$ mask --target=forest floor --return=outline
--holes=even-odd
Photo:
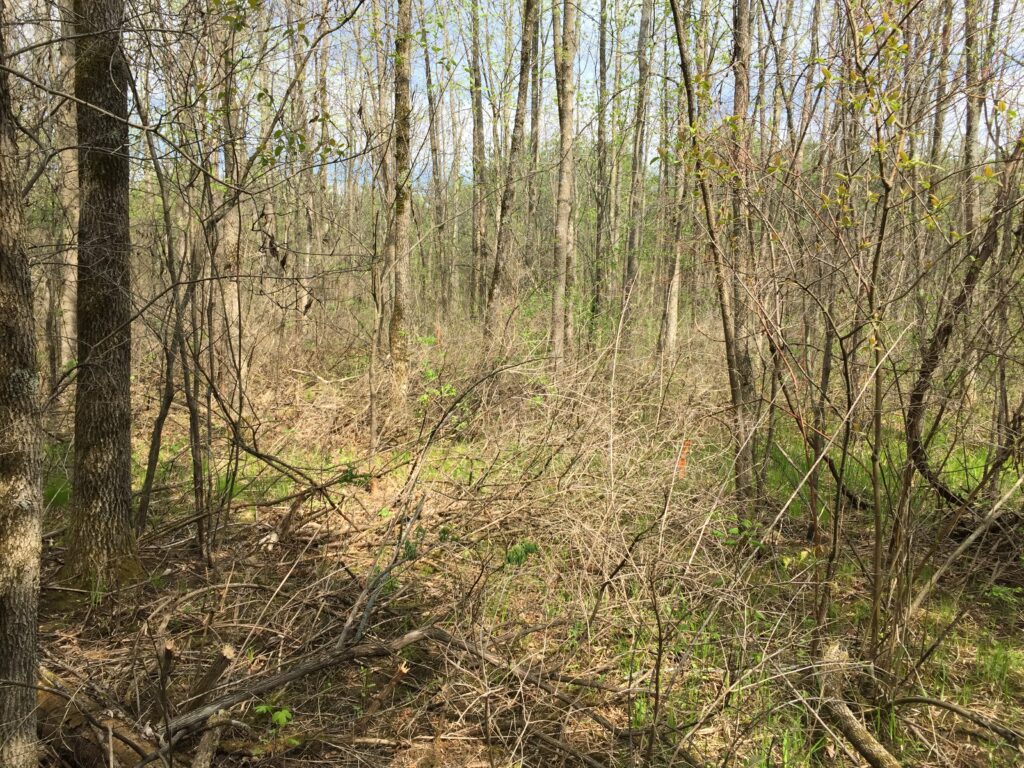
[[[68,502],[66,460],[58,445],[50,453],[42,641],[43,661],[72,691],[84,691],[145,737],[195,707],[353,643],[376,647],[235,705],[218,723],[214,766],[615,766],[619,765],[852,766],[864,763],[821,713],[811,654],[822,542],[808,542],[806,512],[788,493],[785,462],[766,474],[766,511],[752,547],[749,527],[730,495],[727,395],[722,377],[704,375],[717,348],[696,326],[671,371],[607,353],[552,384],[545,362],[524,351],[496,375],[433,336],[417,339],[407,413],[367,403],[366,359],[331,366],[322,359],[287,369],[270,353],[252,366],[251,401],[239,423],[249,451],[233,455],[228,431],[214,429],[204,471],[218,508],[207,558],[198,550],[186,411],[176,406],[166,426],[151,519],[140,548],[145,579],[103,594],[70,593],[53,580],[62,555],[61,516]],[[963,587],[955,576],[904,636],[892,638],[905,691],[946,701],[1019,731],[1024,728],[1024,572],[1024,562],[983,589]],[[1014,766],[1024,761],[1019,745],[947,709],[909,702],[860,712],[873,734],[907,766]],[[827,632],[856,660],[870,607],[865,569],[872,543],[848,524],[850,553],[837,576]],[[139,382],[136,444],[141,478],[153,416],[156,376]],[[889,683],[866,664],[849,662],[846,686],[853,706]],[[200,683],[224,652],[233,659],[211,692]],[[192,733],[175,744],[175,757],[193,760],[200,736]]]

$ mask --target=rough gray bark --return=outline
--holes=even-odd
[[[673,153],[675,191],[671,211],[671,251],[667,266],[668,270],[661,329],[658,344],[658,351],[666,361],[671,361],[676,352],[678,331],[678,314],[681,284],[682,257],[687,242],[683,235],[684,217],[684,204],[688,194],[684,149],[686,138],[686,123],[682,118],[685,108],[685,90],[680,89],[680,118],[675,142],[678,149]]]
[[[979,86],[979,60],[978,21],[981,11],[978,0],[965,0],[964,11],[964,90],[965,100],[963,154],[963,232],[968,238],[973,237],[977,225],[978,191],[974,177],[977,172],[975,165],[977,161],[977,139],[979,116],[981,105],[981,94]]]
[[[57,369],[73,363],[77,356],[76,333],[76,293],[75,286],[77,255],[75,242],[78,214],[78,191],[77,187],[75,107],[69,104],[57,119],[56,140],[60,149],[60,183],[58,191],[60,202],[60,231],[57,243],[59,252],[54,271],[55,284],[51,300],[57,313],[54,326],[59,357],[54,361]],[[73,76],[75,46],[73,21],[67,8],[61,7],[61,35],[65,38],[60,45],[60,64],[62,76]],[[53,377],[51,385],[57,380]]]
[[[0,533],[0,742],[0,765],[10,768],[29,768],[37,764],[35,725],[36,635],[41,529],[41,451],[32,290],[28,262],[19,242],[22,204],[16,166],[15,130],[7,72],[0,71],[0,340]],[[0,0],[0,61],[5,58],[6,0]]]
[[[411,0],[398,0],[397,25],[395,41],[394,110],[395,168],[393,243],[395,255],[393,303],[389,327],[390,354],[393,378],[393,400],[399,405],[404,402],[408,388],[408,332],[406,312],[409,301],[410,263],[410,233],[411,212],[410,191],[410,126],[411,104],[410,89],[411,67]]]
[[[535,221],[541,200],[541,192],[543,173],[541,167],[541,146],[545,65],[545,40],[542,34],[542,10],[537,10],[534,24],[530,86],[529,168],[525,173],[527,185],[527,221]],[[545,244],[545,232],[543,227],[530,227],[523,249],[523,266],[532,273],[538,265],[538,259]]]
[[[89,588],[106,588],[137,569],[131,507],[131,407],[130,394],[131,330],[127,68],[120,42],[124,11],[124,0],[75,0],[74,13],[78,35],[75,80],[79,152],[78,175],[80,193],[77,308],[80,368],[77,376],[72,517],[69,529],[66,575]]]
[[[428,132],[431,166],[431,191],[433,214],[433,225],[435,248],[435,262],[434,267],[440,294],[439,310],[445,314],[449,309],[454,291],[455,277],[456,273],[448,252],[447,233],[447,207],[445,197],[446,186],[441,163],[441,155],[438,124],[438,101],[433,80],[431,57],[431,46],[427,36],[426,27],[420,29],[424,55],[424,72],[427,98]]]

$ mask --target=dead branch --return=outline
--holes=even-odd
[[[905,706],[922,705],[944,709],[954,713],[985,729],[995,733],[1014,746],[1019,746],[1024,743],[1024,734],[1012,728],[981,714],[958,705],[954,703],[922,696],[909,696],[896,699],[892,702],[892,706]]]
[[[818,675],[822,691],[821,703],[828,719],[867,762],[874,768],[900,768],[900,764],[892,754],[884,747],[853,713],[842,694],[844,679],[843,670],[849,655],[840,648],[838,644],[832,644],[825,652],[823,663]]]
[[[235,649],[229,644],[224,644],[219,650],[218,654],[211,663],[204,675],[198,680],[189,692],[186,709],[192,710],[202,706],[207,700],[211,692],[234,660],[236,655]]]
[[[148,741],[130,725],[81,690],[76,690],[51,670],[41,666],[39,670],[39,682],[37,698],[40,735],[64,758],[80,768],[109,768],[113,765],[122,766],[135,766],[147,753]]]
[[[202,706],[177,716],[168,723],[163,736],[164,747],[147,755],[138,765],[142,766],[157,760],[182,738],[201,729],[211,717],[221,711],[269,692],[307,676],[348,661],[358,659],[391,655],[430,636],[428,627],[411,631],[388,643],[368,642],[353,646],[337,649],[308,659],[282,671],[240,684],[238,688]]]

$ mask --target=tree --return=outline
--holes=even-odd
[[[731,402],[737,429],[737,445],[735,465],[736,486],[741,495],[746,495],[750,487],[750,447],[744,439],[744,423],[742,416],[745,411],[746,403],[737,361],[739,354],[735,319],[733,282],[729,280],[724,249],[719,235],[713,196],[701,156],[703,147],[698,135],[699,128],[696,93],[692,64],[686,37],[686,19],[680,10],[678,0],[670,0],[685,93],[687,129],[690,139],[690,152],[694,161],[694,174],[697,179],[704,216],[704,223],[709,236],[719,313],[723,330],[725,358],[729,381]]]
[[[55,139],[60,151],[60,177],[58,181],[59,213],[59,228],[56,240],[61,253],[50,271],[50,305],[47,319],[50,350],[50,385],[54,385],[60,375],[60,369],[73,363],[76,357],[75,328],[75,306],[76,238],[78,197],[77,189],[75,107],[68,103],[56,119]],[[75,42],[70,7],[60,5],[60,32],[62,39],[59,58],[61,77],[73,79]]]
[[[573,260],[574,245],[572,228],[573,192],[575,170],[574,127],[575,99],[574,66],[576,50],[575,0],[564,0],[564,10],[559,14],[559,2],[555,0],[552,7],[553,46],[559,121],[559,157],[556,199],[554,260],[555,278],[552,294],[551,353],[556,371],[560,368],[565,354],[567,321],[565,316],[572,308],[566,306],[568,275]]]
[[[22,199],[16,164],[15,125],[7,71],[0,70],[0,340],[0,462],[0,764],[8,768],[34,768],[37,764],[35,726],[36,634],[42,511],[41,494],[41,434],[37,401],[39,385],[35,342],[32,291],[28,262],[20,241]],[[6,0],[0,0],[0,61],[5,60]]]
[[[398,0],[397,25],[395,41],[394,88],[394,140],[395,155],[393,243],[394,247],[394,290],[389,332],[390,353],[393,369],[395,402],[401,404],[406,397],[408,386],[408,332],[406,314],[409,301],[410,266],[410,237],[409,232],[411,216],[410,185],[410,133],[411,111],[410,83],[411,73],[412,0]]]
[[[494,263],[488,290],[485,323],[485,334],[489,337],[493,335],[502,303],[508,256],[512,240],[512,227],[511,214],[515,203],[517,168],[523,145],[525,118],[533,44],[532,39],[534,32],[534,15],[536,11],[536,0],[525,0],[522,21],[522,36],[520,46],[520,59],[516,107],[505,172],[505,177],[499,215],[497,241],[494,253]]]
[[[748,301],[742,281],[744,273],[753,271],[747,234],[750,223],[746,201],[746,170],[749,152],[749,130],[747,125],[750,94],[751,25],[750,0],[734,0],[733,40],[734,46],[731,65],[734,86],[732,124],[735,146],[735,170],[731,193],[732,217],[729,233],[729,249],[732,261],[731,282],[734,335],[731,367],[736,380],[737,393],[733,403],[737,427],[736,490],[741,497],[750,497],[754,490],[753,465],[754,461],[755,381],[747,329]]]
[[[483,311],[486,303],[487,279],[487,268],[490,263],[487,228],[486,179],[486,153],[483,118],[480,37],[480,15],[479,2],[473,1],[471,11],[471,48],[470,57],[472,126],[472,173],[473,177],[472,198],[472,275],[471,298],[473,309]]]
[[[608,229],[608,187],[610,183],[608,176],[608,71],[607,48],[608,15],[607,0],[600,0],[599,21],[599,31],[597,116],[595,206],[596,220],[593,257],[593,279],[589,312],[588,331],[588,342],[591,346],[595,343],[600,316],[603,310],[605,273],[606,243]]]
[[[69,578],[90,588],[107,588],[137,569],[131,502],[131,299],[129,222],[128,71],[121,43],[124,8],[123,0],[75,0],[74,13],[78,38],[75,74],[79,152],[78,173],[80,195],[77,305],[79,360],[75,406],[73,498],[66,567]]]
[[[434,267],[440,294],[438,308],[442,313],[450,310],[456,283],[456,270],[450,260],[447,239],[447,207],[445,197],[445,181],[441,164],[438,87],[433,78],[431,59],[431,45],[427,35],[425,19],[420,31],[424,57],[424,71],[427,101],[428,131],[431,165],[432,224],[435,245],[434,258]]]
[[[634,293],[640,267],[640,254],[643,238],[644,183],[646,176],[646,134],[648,85],[650,69],[650,57],[649,50],[653,10],[653,0],[643,0],[638,33],[638,68],[637,93],[633,126],[633,141],[631,163],[629,201],[629,216],[625,266],[622,289],[622,307],[623,327],[628,330],[633,307],[639,299]]]
[[[686,157],[684,149],[686,142],[686,123],[682,117],[685,108],[682,101],[685,97],[685,90],[680,88],[680,114],[675,142],[678,151],[672,153],[666,152],[666,159],[670,158],[674,173],[675,192],[670,215],[670,253],[667,266],[668,270],[661,326],[658,342],[658,350],[661,356],[667,360],[671,360],[676,352],[678,324],[678,313],[681,283],[682,258],[687,241],[684,237],[684,204],[688,191],[686,169]]]

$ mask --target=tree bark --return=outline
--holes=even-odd
[[[980,55],[979,48],[978,19],[980,12],[978,0],[965,0],[964,11],[964,84],[965,104],[963,150],[963,216],[962,235],[973,239],[977,220],[978,194],[975,176],[978,124],[981,102],[981,90],[979,86],[979,69]]]
[[[556,373],[561,369],[565,353],[566,331],[566,312],[572,309],[566,305],[569,267],[572,263],[574,247],[571,218],[573,203],[573,185],[575,169],[574,129],[575,96],[574,85],[574,64],[576,52],[575,23],[575,0],[563,0],[564,11],[560,15],[558,0],[552,6],[553,45],[559,124],[559,161],[556,199],[554,260],[555,274],[552,296],[551,341],[551,355]]]
[[[623,327],[628,330],[632,304],[636,303],[637,297],[633,295],[639,270],[640,251],[643,238],[643,203],[646,174],[646,137],[645,133],[650,62],[648,48],[653,11],[653,0],[643,0],[638,35],[638,86],[634,120],[631,178],[629,197],[629,217],[622,301]]]
[[[607,247],[609,193],[607,124],[608,118],[608,82],[607,37],[608,17],[607,0],[600,0],[599,26],[598,81],[597,125],[597,141],[596,145],[597,175],[595,194],[596,217],[594,241],[593,272],[588,328],[588,342],[591,347],[595,344],[605,296],[605,251]]]
[[[131,316],[127,70],[121,46],[124,0],[75,0],[74,11],[78,37],[75,76],[79,153],[78,174],[80,194],[77,313],[80,364],[76,388],[73,503],[66,566],[70,579],[91,589],[107,589],[138,568],[131,507]]]
[[[472,202],[473,229],[472,234],[472,279],[471,302],[474,310],[483,312],[486,300],[487,268],[490,263],[487,232],[486,178],[486,154],[483,118],[479,5],[474,1],[471,12],[471,47],[470,62],[472,85],[472,167],[473,179]]]
[[[411,217],[409,183],[410,179],[410,125],[411,105],[410,88],[411,66],[411,0],[398,0],[395,46],[394,104],[395,170],[393,239],[395,254],[393,303],[389,326],[389,339],[393,381],[393,401],[399,406],[403,405],[408,389],[408,332],[406,313],[409,300],[410,260],[410,239],[409,230]]]
[[[41,433],[38,405],[39,384],[36,357],[32,289],[28,261],[20,241],[22,203],[16,165],[15,126],[7,73],[0,70],[0,340],[0,461],[0,765],[11,768],[34,768],[37,764],[35,724],[36,636],[42,508],[41,497]],[[0,62],[6,59],[6,0],[0,0]]]
[[[736,171],[732,192],[732,219],[729,234],[732,263],[731,282],[734,335],[733,365],[735,369],[739,399],[733,403],[737,425],[736,490],[740,498],[749,498],[755,491],[754,474],[753,426],[756,419],[752,412],[755,395],[754,375],[747,329],[748,301],[743,284],[743,273],[751,267],[747,236],[749,224],[746,200],[746,170],[749,159],[749,132],[747,121],[750,97],[751,22],[750,0],[734,0],[734,46],[732,64],[734,85],[733,128],[736,150]]]
[[[527,220],[532,222],[536,217],[540,200],[540,142],[542,109],[543,69],[540,28],[542,15],[539,11],[535,16],[533,39],[530,93],[530,137],[529,142],[530,166],[527,175]],[[530,237],[525,252],[524,265],[529,271],[535,267],[535,254],[540,253],[542,246],[542,227],[530,227]]]
[[[742,482],[744,478],[753,479],[749,470],[753,465],[741,463],[751,454],[745,452],[742,413],[745,405],[744,392],[737,362],[738,351],[734,295],[726,264],[726,256],[718,232],[714,202],[701,157],[702,149],[698,135],[699,127],[695,85],[689,51],[687,45],[685,18],[680,10],[678,0],[670,0],[686,96],[687,118],[691,149],[694,160],[694,172],[700,193],[705,223],[709,236],[720,315],[722,325],[731,399],[738,431],[736,473],[737,491],[743,488]]]
[[[432,224],[435,245],[434,266],[440,297],[438,308],[442,313],[447,313],[450,307],[455,285],[455,270],[448,252],[445,191],[446,187],[443,176],[438,124],[438,100],[433,79],[431,60],[431,47],[425,26],[420,29],[424,55],[424,68],[428,113],[428,134],[431,163],[431,181],[430,185],[433,211]]]
[[[61,151],[59,163],[61,175],[58,193],[60,204],[60,232],[58,242],[59,256],[55,261],[54,308],[57,312],[55,328],[58,343],[55,368],[63,368],[72,363],[77,356],[76,333],[76,286],[77,254],[75,241],[78,222],[78,205],[75,108],[69,104],[57,120],[56,140]],[[63,75],[73,77],[75,57],[74,26],[70,9],[61,6],[61,34],[65,38],[60,45],[60,67]]]
[[[658,350],[664,361],[669,362],[674,358],[677,346],[679,302],[680,296],[682,258],[686,242],[683,236],[683,209],[688,191],[684,150],[685,142],[686,124],[682,117],[685,107],[685,90],[680,89],[680,116],[675,141],[677,148],[675,152],[665,152],[666,159],[671,157],[674,162],[674,199],[671,206],[670,227],[670,252],[661,328],[659,339]]]

